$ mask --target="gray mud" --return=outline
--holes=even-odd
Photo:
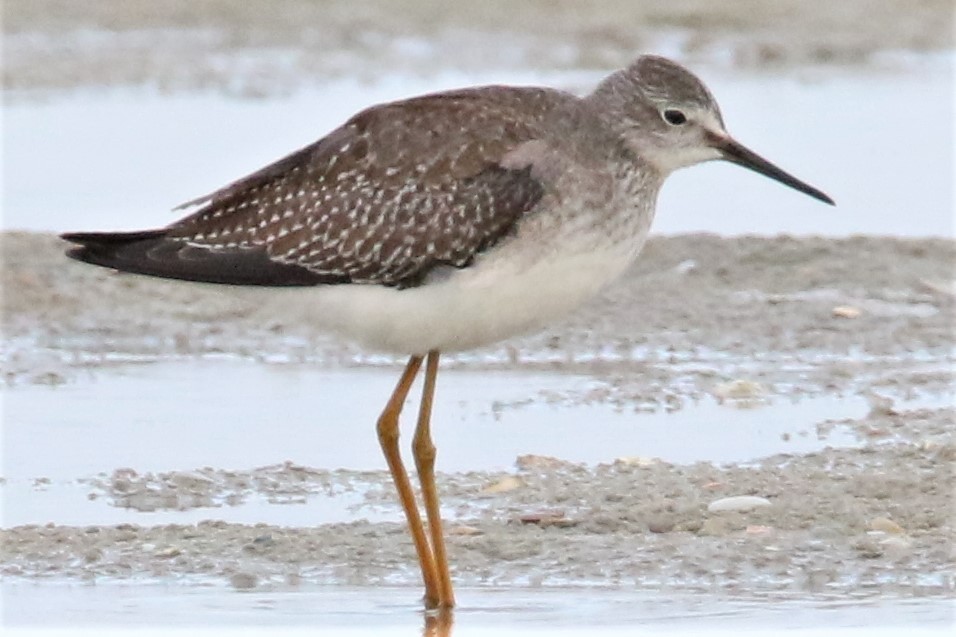
[[[636,267],[595,304],[543,333],[447,361],[454,366],[565,371],[611,379],[611,389],[577,399],[634,406],[652,399],[669,410],[705,394],[739,402],[783,395],[863,393],[870,397],[871,413],[857,420],[808,423],[824,436],[835,427],[851,428],[864,443],[861,448],[772,457],[737,465],[675,465],[648,458],[627,458],[594,467],[537,457],[520,458],[515,472],[447,474],[439,477],[456,580],[465,585],[546,587],[570,584],[739,593],[953,596],[955,562],[952,493],[956,427],[953,408],[909,409],[905,400],[920,395],[952,395],[955,243],[942,239],[721,238],[695,235],[652,239]],[[4,376],[11,392],[21,384],[71,382],[77,374],[106,373],[119,361],[230,355],[273,365],[276,361],[329,366],[392,365],[392,359],[368,357],[240,291],[188,285],[115,274],[64,260],[60,241],[49,235],[9,233],[2,235],[5,345]],[[212,520],[195,525],[27,526],[3,529],[0,568],[5,577],[100,581],[149,578],[217,581],[237,589],[283,589],[306,583],[417,585],[412,547],[402,524],[361,520],[361,510],[353,523],[295,527],[234,524]],[[361,493],[367,507],[394,507],[392,489],[385,473],[332,472],[288,463],[269,467],[139,473],[136,467],[105,467],[102,477],[77,476],[89,496],[137,511],[207,507],[237,506],[254,497],[294,505],[315,496]]]

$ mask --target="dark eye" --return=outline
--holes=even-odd
[[[663,117],[668,124],[675,125],[681,125],[686,123],[687,119],[685,115],[682,111],[675,109],[668,109],[663,112]]]

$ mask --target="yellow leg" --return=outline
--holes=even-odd
[[[443,533],[439,499],[435,482],[434,466],[436,454],[430,431],[430,420],[439,360],[439,351],[430,351],[427,356],[425,377],[418,421],[413,441],[413,453],[420,482],[428,523],[432,552],[437,570],[439,598],[439,608],[449,609],[455,606],[454,595],[450,575]]]
[[[425,614],[425,625],[422,633],[423,637],[451,637],[454,620],[453,611],[449,608],[445,608]]]
[[[397,385],[377,423],[378,438],[399,496],[420,563],[425,590],[425,606],[430,609],[439,607],[440,597],[440,586],[434,557],[428,543],[409,479],[401,459],[398,443],[399,433],[399,417],[407,395],[422,363],[422,356],[411,356]]]

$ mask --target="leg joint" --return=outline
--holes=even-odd
[[[381,446],[396,446],[399,438],[398,415],[387,410],[380,415],[377,424],[377,433]]]
[[[427,462],[433,465],[437,454],[436,448],[428,432],[418,428],[413,438],[412,447],[414,456],[418,462]]]

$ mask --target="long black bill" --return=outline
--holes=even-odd
[[[754,171],[828,204],[835,205],[835,203],[828,195],[791,175],[758,155],[731,138],[714,136],[713,146],[720,151],[724,159]]]

